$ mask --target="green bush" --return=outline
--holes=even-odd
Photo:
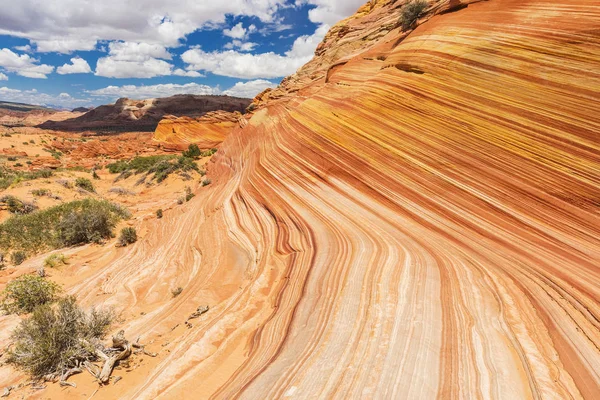
[[[186,195],[185,196],[185,201],[187,202],[191,200],[195,196],[190,187],[188,186],[186,186],[185,191]]]
[[[39,197],[52,195],[49,189],[34,189],[31,192],[34,196]]]
[[[157,218],[160,219],[163,217],[163,211],[162,209],[158,209],[156,213]]]
[[[93,179],[97,180],[101,179],[100,178],[95,169],[92,171],[92,175]]]
[[[209,179],[207,178],[202,181],[202,185],[203,187],[208,185],[212,183],[213,182]]]
[[[183,157],[191,158],[194,159],[199,158],[202,153],[201,152],[199,148],[196,144],[190,144],[187,151],[182,152]]]
[[[21,265],[27,258],[27,254],[23,251],[19,250],[14,252],[11,255],[11,262],[15,265]]]
[[[403,31],[410,29],[427,8],[429,3],[425,0],[413,0],[404,5],[401,12],[401,19],[400,21]]]
[[[20,215],[32,213],[34,211],[38,209],[38,208],[35,204],[21,200],[11,195],[7,195],[0,198],[0,203],[4,204],[9,212],[13,214],[20,214]]]
[[[11,156],[10,156],[6,158],[8,159],[6,160],[13,162],[17,161],[17,157]]]
[[[135,228],[131,227],[126,227],[121,230],[118,242],[120,246],[126,246],[129,244],[135,243],[137,240],[137,233]]]
[[[0,306],[5,313],[14,314],[30,313],[38,306],[50,303],[56,300],[61,290],[59,286],[55,283],[36,275],[22,275],[8,283],[3,291]]]
[[[104,200],[84,199],[63,204],[34,212],[30,214],[13,216],[0,225],[0,250],[22,250],[32,253],[106,239],[112,237],[112,232],[118,221],[129,217],[128,211],[119,206]]]
[[[68,260],[68,259],[64,254],[60,253],[56,253],[47,257],[44,261],[44,266],[52,268],[56,268],[60,265],[66,265]]]
[[[19,171],[4,167],[0,165],[0,189],[5,189],[9,187],[14,184],[24,181],[32,180],[40,178],[48,178],[52,176],[53,172],[48,169],[30,172]]]
[[[121,173],[119,179],[123,179],[129,176],[133,173],[144,173],[153,174],[152,179],[156,179],[159,184],[171,174],[175,172],[182,171],[199,170],[194,160],[188,157],[178,157],[167,155],[169,156],[159,156],[137,157],[129,161],[118,161],[107,166],[110,173]]]
[[[95,193],[95,189],[92,183],[89,179],[80,177],[81,178],[77,178],[74,185],[89,192]]]
[[[95,361],[97,357],[94,346],[107,334],[114,318],[113,311],[91,310],[88,314],[80,308],[75,297],[70,296],[59,300],[54,308],[48,304],[37,307],[31,316],[20,323],[11,336],[14,345],[8,352],[7,362],[28,373],[31,377],[38,379],[50,374],[62,375],[66,371],[86,361]]]

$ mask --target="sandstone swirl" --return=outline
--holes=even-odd
[[[155,131],[153,138],[155,143],[166,150],[172,150],[179,151],[184,150],[191,144],[197,144],[201,149],[213,148],[221,144],[227,135],[234,127],[245,125],[246,121],[239,112],[214,111],[216,112],[210,112],[199,118],[167,116],[160,121]]]
[[[457,12],[429,15],[407,36],[392,25],[381,31],[381,21],[397,20],[402,1],[372,1],[358,16],[333,29],[336,34],[322,54],[331,54],[351,34],[355,41],[368,34],[369,44],[330,58],[333,68],[312,67],[289,79],[267,101],[256,101],[258,109],[245,128],[237,127],[223,142],[208,175],[214,181],[178,212],[170,213],[138,244],[116,258],[116,251],[97,250],[105,267],[83,277],[71,290],[89,304],[104,300],[125,310],[125,330],[152,342],[162,354],[126,385],[102,388],[105,398],[213,398],[217,399],[330,398],[348,399],[600,398],[600,69],[600,8],[596,2],[579,0],[493,0],[471,4]],[[189,329],[178,325],[201,304],[210,304],[210,310]],[[168,288],[183,285],[184,292],[173,301]],[[434,9],[441,12],[448,3],[441,1]]]

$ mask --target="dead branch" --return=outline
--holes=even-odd
[[[116,363],[121,360],[128,358],[132,354],[131,345],[125,338],[124,335],[124,331],[120,330],[118,334],[113,337],[112,349],[121,350],[120,352],[116,354],[109,357],[106,360],[100,373],[98,377],[99,381],[103,384],[105,384],[109,381],[111,373],[114,368]]]
[[[83,365],[86,369],[94,378],[98,379],[100,373],[100,369],[94,364],[88,361],[84,361]]]
[[[59,382],[60,386],[69,386],[76,387],[76,383],[67,382],[67,379],[71,376],[82,372],[81,368],[75,367],[77,368],[72,368],[64,372],[61,377]]]
[[[13,386],[9,386],[4,389],[4,392],[0,397],[8,397],[13,388]]]
[[[208,305],[205,306],[199,306],[196,311],[189,316],[186,321],[186,322],[192,319],[198,318],[199,317],[210,310]]]
[[[138,337],[135,343],[132,343],[132,347],[137,349],[139,349],[133,353],[137,354],[140,353],[140,352],[151,357],[155,357],[158,355],[157,353],[149,352],[145,349],[146,345],[143,345],[139,344],[140,337]]]

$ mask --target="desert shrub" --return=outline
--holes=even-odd
[[[121,230],[118,242],[120,246],[126,246],[129,244],[135,243],[137,240],[137,233],[135,228],[131,227],[126,227]]]
[[[31,172],[19,171],[4,167],[0,165],[0,189],[5,189],[9,187],[14,184],[24,181],[32,180],[40,178],[49,178],[53,173],[52,171],[47,169],[36,171]]]
[[[49,148],[45,148],[42,150],[49,152],[52,157],[58,160],[59,159],[63,156],[63,153],[55,149]]]
[[[14,157],[10,156],[6,158],[8,159],[6,160],[13,162],[17,161],[17,157]]]
[[[51,194],[50,190],[48,189],[35,189],[31,190],[31,192],[34,196],[39,197],[46,196],[50,196]]]
[[[52,268],[56,268],[60,265],[66,265],[68,261],[68,259],[64,254],[60,253],[56,253],[47,257],[44,261],[44,266]]]
[[[209,179],[207,178],[202,181],[202,185],[203,187],[208,185],[212,183],[213,182]]]
[[[208,150],[207,150],[203,152],[201,156],[204,157],[209,157],[215,154],[218,150],[219,149],[213,148]]]
[[[39,208],[35,204],[21,200],[14,196],[10,195],[5,195],[7,196],[0,197],[0,203],[5,205],[8,211],[13,214],[20,214],[20,215],[32,213],[34,211]]]
[[[14,166],[17,167],[21,167],[24,165],[20,163],[15,163]]]
[[[97,357],[94,346],[107,334],[114,318],[113,312],[93,310],[87,313],[77,304],[75,297],[70,296],[60,299],[54,307],[47,304],[37,307],[31,316],[20,323],[11,336],[14,345],[8,353],[7,362],[26,372],[34,378],[39,378],[51,374],[61,375],[66,371],[85,361],[95,361]]]
[[[92,175],[93,179],[97,180],[101,179],[100,178],[95,169],[92,171]]]
[[[186,195],[185,196],[185,201],[187,202],[191,200],[195,195],[194,194],[189,186],[186,186],[185,191]]]
[[[401,12],[401,19],[400,21],[403,31],[410,29],[417,20],[423,13],[428,7],[428,2],[425,0],[413,0],[404,5]]]
[[[201,153],[202,154],[199,148],[196,144],[191,144],[188,146],[188,150],[183,152],[182,155],[184,157],[195,159],[200,157]]]
[[[18,250],[11,254],[11,262],[15,265],[19,265],[23,263],[27,258],[27,254],[24,251]]]
[[[179,287],[176,288],[171,290],[172,297],[174,298],[178,296],[182,293],[183,289],[180,285]]]
[[[163,210],[161,209],[159,209],[156,211],[156,215],[158,219],[161,219],[163,216]]]
[[[109,172],[122,174],[116,179],[118,180],[129,176],[133,173],[142,173],[153,174],[152,179],[156,179],[159,184],[171,174],[180,171],[199,170],[193,159],[188,157],[177,157],[168,155],[166,156],[160,156],[138,157],[128,161],[122,160],[108,165]]]
[[[56,180],[56,183],[68,189],[72,188],[73,186],[72,182],[66,179],[60,179]]]
[[[33,275],[22,275],[7,284],[2,294],[0,306],[3,311],[9,314],[15,314],[30,313],[38,306],[53,302],[57,299],[61,289],[57,284],[39,276]]]
[[[32,253],[105,239],[112,237],[112,232],[118,221],[129,217],[128,211],[122,207],[104,200],[85,199],[62,204],[29,214],[13,216],[0,225],[0,249],[22,250]]]
[[[89,192],[95,192],[95,189],[92,183],[89,179],[80,177],[81,178],[77,178],[74,185],[85,190]]]
[[[109,190],[110,193],[114,193],[118,195],[135,195],[136,193],[124,188],[118,187],[111,187]]]

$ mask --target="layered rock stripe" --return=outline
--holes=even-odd
[[[296,92],[265,103],[244,128],[238,127],[226,137],[207,175],[214,181],[178,211],[167,214],[142,241],[115,256],[117,250],[98,249],[103,267],[70,288],[87,304],[113,304],[130,316],[124,328],[130,336],[169,343],[170,348],[125,387],[103,387],[103,396],[136,399],[170,398],[257,399],[288,398],[427,399],[436,398],[559,399],[600,398],[600,141],[600,69],[600,6],[595,1],[530,1],[494,0],[469,5],[467,9],[428,18],[408,36],[393,29],[328,73]],[[191,329],[173,328],[203,303],[212,307]],[[397,12],[399,3],[382,1],[376,12]],[[172,301],[170,287],[184,286],[182,294]]]

